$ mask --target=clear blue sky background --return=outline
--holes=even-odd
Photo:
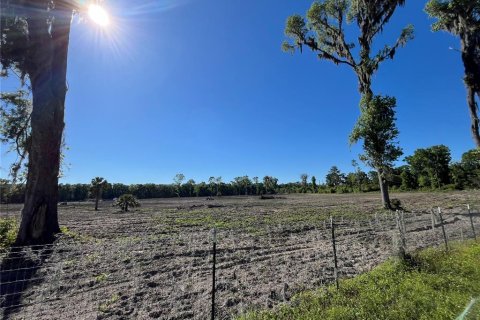
[[[105,2],[116,20],[110,31],[103,34],[87,20],[80,24],[76,19],[72,28],[68,72],[69,89],[66,105],[66,162],[70,164],[62,179],[64,183],[88,182],[93,176],[102,176],[112,182],[135,183],[170,183],[177,172],[201,182],[211,176],[222,176],[225,182],[239,175],[259,176],[274,175],[282,182],[297,181],[301,173],[308,173],[322,180],[330,167],[335,164],[343,171],[352,171],[351,162],[361,151],[360,146],[348,146],[348,136],[359,114],[357,81],[352,70],[345,66],[337,66],[327,61],[319,61],[311,52],[289,55],[281,51],[285,19],[293,13],[305,14],[312,1],[241,0],[204,0],[176,1],[114,0]],[[444,144],[450,147],[453,159],[459,159],[462,153],[474,146],[469,133],[469,118],[462,79],[463,67],[459,53],[447,48],[460,46],[458,39],[445,33],[432,33],[429,26],[432,22],[422,10],[426,1],[409,0],[404,8],[399,9],[377,44],[393,43],[403,27],[410,22],[415,25],[415,39],[397,53],[394,61],[385,61],[373,80],[374,92],[396,96],[400,144],[407,156],[420,147]],[[12,157],[2,149],[2,177]],[[12,80],[2,82],[2,91],[16,86]]]

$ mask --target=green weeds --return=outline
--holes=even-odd
[[[291,319],[337,319],[341,320],[354,319],[394,319],[398,320],[417,319],[455,319],[464,309],[472,297],[480,297],[480,242],[472,241],[453,245],[451,250],[447,253],[440,249],[428,249],[415,254],[408,263],[392,259],[382,264],[370,272],[364,274],[354,278],[341,281],[340,290],[336,290],[333,286],[312,291],[307,291],[296,296],[290,304],[284,305],[273,311],[258,311],[247,314],[239,318],[244,320]],[[474,315],[478,310],[480,306],[475,306],[466,319],[479,319],[480,315]]]

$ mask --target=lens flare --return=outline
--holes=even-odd
[[[97,24],[103,27],[104,27],[110,24],[110,18],[106,10],[100,6],[95,4],[90,4],[88,8],[88,14],[91,20]]]

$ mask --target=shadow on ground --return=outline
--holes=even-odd
[[[8,319],[24,304],[23,300],[23,296],[26,290],[34,284],[42,283],[43,278],[37,276],[38,271],[41,267],[45,260],[49,258],[52,252],[52,245],[38,245],[40,246],[20,247],[14,247],[10,248],[8,253],[3,257],[0,266],[0,311],[2,314],[2,319]]]

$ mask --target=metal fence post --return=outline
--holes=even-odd
[[[330,216],[331,234],[332,245],[333,249],[334,265],[334,276],[337,290],[338,288],[339,290],[338,268],[337,257],[336,249],[335,232],[335,226],[334,221],[332,216]]]
[[[213,228],[213,257],[212,278],[212,282],[211,303],[211,319],[214,320],[215,318],[215,299],[216,287],[215,283],[216,277],[216,241],[217,243],[216,234],[216,228]]]

